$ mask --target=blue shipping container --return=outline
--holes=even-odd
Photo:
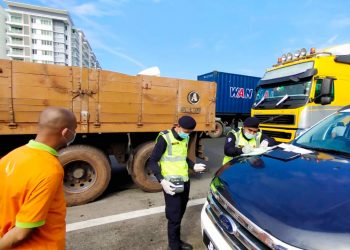
[[[212,81],[217,83],[216,104],[216,115],[229,115],[246,114],[250,114],[251,107],[254,101],[254,95],[255,89],[260,79],[259,77],[248,76],[222,72],[215,71],[198,76],[197,79],[203,81]]]

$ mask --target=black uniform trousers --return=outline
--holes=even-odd
[[[168,221],[168,240],[169,246],[171,250],[177,250],[181,249],[180,233],[181,225],[181,221],[186,210],[187,203],[189,198],[190,185],[190,181],[184,183],[184,192],[171,195],[168,194],[163,191],[165,200],[165,211],[166,217]]]

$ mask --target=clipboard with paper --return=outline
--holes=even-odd
[[[297,158],[301,156],[301,154],[296,152],[290,151],[286,151],[280,148],[277,148],[275,149],[264,153],[264,156],[281,160],[285,161],[289,161]]]

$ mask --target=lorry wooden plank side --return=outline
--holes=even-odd
[[[39,113],[48,106],[59,106],[67,108],[73,111],[78,121],[77,136],[75,144],[62,150],[60,158],[65,168],[65,188],[68,205],[75,205],[85,203],[95,199],[104,191],[108,184],[110,176],[110,168],[108,156],[113,154],[119,163],[126,164],[129,172],[138,186],[147,191],[160,191],[160,186],[147,168],[147,160],[158,132],[173,127],[181,115],[191,115],[197,120],[197,127],[191,137],[190,156],[204,158],[203,149],[200,142],[202,132],[212,131],[215,126],[215,108],[216,86],[215,82],[205,82],[190,80],[142,75],[132,76],[115,72],[93,69],[42,64],[4,60],[0,60],[0,141],[4,142],[0,148],[0,156],[25,143],[35,135]]]

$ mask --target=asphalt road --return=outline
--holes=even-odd
[[[164,199],[162,193],[146,193],[138,189],[134,184],[124,168],[114,166],[111,182],[106,192],[97,201],[84,205],[68,208],[67,215],[67,249],[137,249],[167,249],[167,222],[164,212]],[[191,182],[190,201],[182,223],[182,239],[192,244],[195,249],[203,249],[200,227],[200,212],[209,188],[209,184],[216,170],[220,167],[223,156],[223,150],[224,138],[212,139],[204,139],[205,153],[209,158],[209,162],[198,161],[207,164],[207,171],[202,174],[196,174],[191,177]]]

